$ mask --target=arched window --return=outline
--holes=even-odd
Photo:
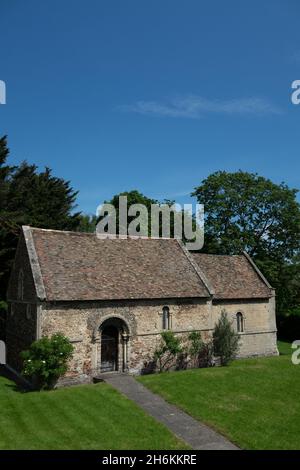
[[[244,323],[243,314],[240,312],[238,312],[236,316],[237,322],[237,331],[240,333],[244,331]]]
[[[169,307],[165,306],[164,308],[163,306],[163,313],[162,317],[163,323],[163,330],[170,329],[170,314]]]
[[[18,298],[19,300],[23,300],[24,289],[23,286],[23,271],[22,268],[19,272],[18,281]]]

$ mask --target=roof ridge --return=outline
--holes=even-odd
[[[176,239],[179,245],[186,256],[188,260],[196,272],[198,276],[204,285],[206,289],[211,296],[214,296],[215,292],[214,289],[203,272],[198,265],[194,260],[192,256],[185,246],[181,239]]]
[[[79,232],[68,230],[49,229],[37,227],[27,226],[22,226],[22,228],[25,227],[29,228],[31,230],[36,231],[47,232],[51,232],[65,234],[84,235],[95,236],[96,234],[97,233],[85,232]]]
[[[257,274],[260,278],[270,290],[272,290],[274,289],[270,284],[266,278],[262,273],[258,267],[247,252],[244,249],[243,254],[244,256]]]
[[[223,257],[231,257],[229,258],[236,257],[243,257],[243,254],[231,254],[233,255],[227,254],[210,253],[195,252],[194,254],[197,254],[201,256],[206,256]]]
[[[80,232],[68,230],[49,229],[37,227],[27,226],[21,226],[26,227],[34,231],[49,232],[58,233],[66,235],[70,234],[80,236],[93,236],[101,240],[107,240],[105,239],[114,240],[118,240],[131,239],[135,240],[139,239],[144,240],[168,240],[173,241],[176,239],[169,237],[156,237],[148,236],[130,235],[126,235],[102,234],[100,235],[95,232]]]

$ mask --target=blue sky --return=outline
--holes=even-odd
[[[239,169],[257,172],[277,182],[284,181],[293,187],[300,188],[300,107],[291,103],[291,82],[300,78],[300,4],[298,0],[223,1],[179,0],[44,0],[0,0],[1,19],[0,40],[1,48],[0,79],[5,81],[7,89],[7,105],[0,105],[0,135],[8,134],[12,164],[25,159],[41,167],[50,166],[56,175],[70,180],[74,188],[80,191],[78,201],[80,210],[94,214],[98,205],[120,191],[137,189],[149,196],[159,198],[174,198],[178,202],[192,202],[189,193],[210,173],[217,170],[235,171]]]

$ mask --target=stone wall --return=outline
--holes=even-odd
[[[23,234],[21,234],[10,278],[9,286],[7,294],[8,304],[8,311],[6,317],[6,335],[7,357],[7,362],[10,366],[19,371],[22,369],[22,361],[20,357],[20,352],[28,348],[33,341],[37,338],[37,300],[33,277],[25,242]]]
[[[240,342],[239,357],[274,355],[278,355],[277,344],[277,334],[275,310],[275,298],[274,296],[269,299],[248,300],[213,302],[212,313],[213,322],[215,325],[221,314],[222,310],[225,310],[232,322],[235,329],[237,329],[237,323],[236,316],[239,311],[243,316],[244,330],[240,335]]]
[[[10,276],[10,280],[8,288],[7,297],[8,301],[13,301],[20,300],[18,288],[20,272],[22,272],[23,286],[23,296],[22,300],[28,302],[36,302],[36,292],[30,264],[27,250],[25,240],[23,234],[21,234],[18,245],[12,271]]]
[[[21,371],[22,367],[22,361],[20,357],[20,353],[25,350],[28,349],[32,342],[36,339],[37,325],[36,318],[37,320],[37,309],[36,304],[33,304],[25,302],[10,302],[9,305],[6,324],[6,334],[7,356],[7,363],[17,371]]]
[[[47,304],[42,308],[40,323],[41,327],[40,335],[50,335],[56,332],[61,332],[70,338],[75,348],[74,355],[69,365],[69,370],[65,378],[66,384],[72,381],[89,382],[92,376],[99,374],[101,359],[101,341],[100,326],[106,320],[113,317],[120,319],[129,335],[127,355],[128,359],[127,365],[130,373],[142,373],[150,370],[153,366],[153,359],[154,353],[161,340],[162,322],[162,311],[164,306],[169,306],[171,328],[175,333],[185,336],[192,330],[201,331],[204,339],[210,338],[213,327],[224,308],[236,326],[236,312],[242,312],[244,319],[244,332],[240,334],[241,339],[239,357],[245,357],[255,355],[266,355],[277,354],[276,339],[276,329],[274,307],[274,299],[267,300],[228,302],[214,302],[203,300],[171,300],[165,302],[157,301],[97,302],[59,303]],[[119,350],[119,366],[121,371],[125,354],[120,339]]]
[[[74,356],[69,365],[69,369],[64,382],[87,382],[99,372],[101,360],[101,337],[100,328],[104,321],[113,317],[118,319],[123,328],[119,335],[119,371],[125,362],[129,372],[140,373],[152,367],[154,352],[160,342],[163,325],[163,306],[169,307],[170,315],[170,327],[176,334],[185,336],[191,331],[201,331],[204,338],[208,339],[223,309],[225,309],[236,326],[236,313],[241,311],[244,321],[244,332],[240,334],[240,356],[263,355],[277,354],[276,340],[275,295],[271,299],[231,301],[219,301],[203,299],[175,299],[140,301],[88,302],[39,302],[23,233],[20,238],[9,285],[8,294],[9,309],[7,314],[6,327],[7,363],[17,370],[21,370],[22,364],[19,352],[28,348],[33,341],[45,335],[49,336],[56,332],[60,332],[69,337],[75,347]],[[124,332],[130,336],[125,348]],[[20,279],[22,279],[22,289],[20,289]]]
[[[70,338],[75,348],[73,358],[70,362],[67,378],[71,379],[77,377],[83,382],[88,381],[90,376],[99,372],[100,366],[101,343],[100,326],[107,319],[113,317],[121,319],[129,333],[128,350],[128,370],[133,373],[140,373],[153,359],[154,352],[160,341],[160,334],[162,330],[162,312],[163,306],[169,306],[171,327],[174,332],[183,334],[188,331],[197,330],[205,331],[209,330],[210,302],[200,300],[178,301],[173,300],[165,303],[157,301],[124,302],[112,303],[107,302],[89,303],[69,303],[46,304],[42,309],[40,322],[41,326],[40,335],[50,335],[56,332],[61,332]],[[120,357],[120,365],[123,361],[123,357]],[[122,355],[121,346],[119,355]]]

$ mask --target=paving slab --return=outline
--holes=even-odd
[[[188,444],[193,450],[238,450],[238,447],[206,425],[196,420],[186,413],[175,406],[166,402],[163,398],[155,394],[138,382],[132,376],[125,374],[106,373],[101,375],[101,378],[133,401],[155,419],[166,426],[173,433]]]

